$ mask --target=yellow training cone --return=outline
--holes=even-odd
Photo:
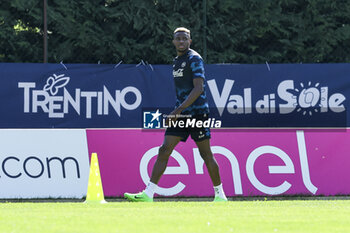
[[[103,189],[101,179],[99,166],[98,162],[97,153],[92,153],[90,167],[89,179],[88,184],[87,194],[85,203],[108,203],[104,200],[104,196]]]

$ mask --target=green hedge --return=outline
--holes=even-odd
[[[334,1],[324,0],[181,0],[48,0],[48,48],[49,62],[84,63],[118,63],[121,59],[125,63],[139,63],[141,59],[153,64],[169,64],[176,54],[172,44],[172,31],[179,26],[188,27],[192,33],[193,42],[192,47],[203,55],[208,63],[282,63],[311,63],[350,62],[350,1],[340,0]],[[43,62],[43,0],[1,0],[0,5],[0,62]]]

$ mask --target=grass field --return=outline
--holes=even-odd
[[[59,203],[55,202],[47,203],[0,203],[0,232],[130,232],[174,232],[178,233],[187,232],[285,232],[313,232],[317,233],[324,232],[350,232],[350,200],[310,200],[304,201],[296,200],[294,201],[233,201],[226,203],[198,202],[164,202],[144,203],[112,202],[105,204]]]

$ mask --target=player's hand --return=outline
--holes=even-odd
[[[180,114],[181,114],[182,110],[181,108],[177,108],[174,110],[168,115],[166,121],[168,126],[169,124],[170,126],[170,122],[175,122]]]

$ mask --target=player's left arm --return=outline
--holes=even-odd
[[[188,96],[182,104],[176,109],[173,112],[174,115],[180,114],[181,112],[195,102],[196,99],[203,93],[204,89],[204,68],[202,58],[201,60],[199,57],[195,57],[191,59],[190,64],[192,70],[193,76],[193,86],[194,86],[192,90]]]

